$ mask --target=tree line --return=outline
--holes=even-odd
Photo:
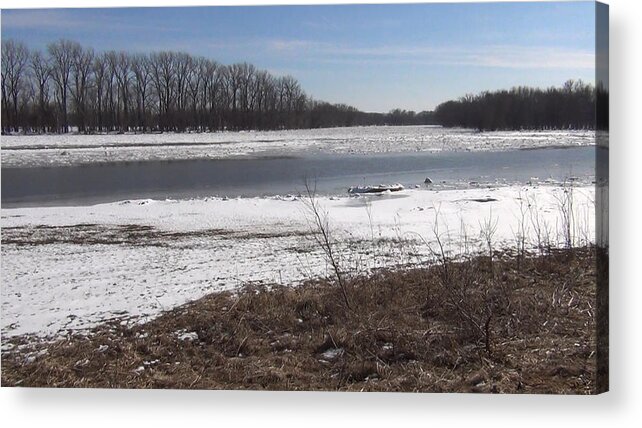
[[[64,133],[73,128],[82,133],[107,132],[200,131],[308,128],[384,124],[418,124],[428,121],[429,112],[416,113],[396,110],[388,114],[362,112],[353,107],[314,100],[305,93],[296,79],[290,76],[275,76],[248,63],[224,65],[212,60],[179,52],[158,52],[143,54],[111,51],[98,53],[71,40],[62,40],[49,44],[45,51],[31,50],[23,43],[13,40],[2,41],[2,132]]]
[[[442,103],[433,111],[416,112],[396,109],[386,113],[368,113],[344,104],[334,104],[316,100],[306,94],[297,80],[290,76],[275,76],[248,63],[224,65],[213,60],[184,53],[167,51],[144,54],[111,51],[97,52],[68,39],[50,43],[44,51],[30,49],[23,43],[10,39],[2,41],[2,133],[65,133],[73,129],[81,133],[245,130],[254,129],[259,130],[379,125],[437,125],[485,130],[520,129],[594,129],[596,125],[596,97],[602,106],[608,105],[608,92],[582,82],[570,80],[561,87],[541,88],[523,87],[465,96],[457,100]],[[599,109],[598,124],[608,123],[608,109]]]
[[[552,87],[544,89],[520,86],[510,90],[488,91],[475,95],[467,95],[455,101],[448,101],[438,105],[434,112],[436,122],[443,126],[473,128],[480,130],[557,129],[595,129],[597,124],[608,126],[608,121],[601,118],[596,124],[596,98],[604,105],[608,105],[608,93],[580,80],[569,80],[560,87]]]

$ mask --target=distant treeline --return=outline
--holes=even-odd
[[[388,114],[362,112],[353,107],[314,100],[303,91],[298,81],[290,76],[278,77],[247,63],[224,65],[212,60],[178,52],[158,52],[147,54],[134,54],[113,51],[98,53],[73,41],[61,40],[49,45],[45,52],[30,49],[21,42],[6,39],[2,44],[2,132],[68,132],[72,127],[83,133],[137,131],[142,132],[165,131],[205,131],[255,129],[279,129],[391,124],[421,124],[430,122],[430,112],[418,113],[395,110]]]
[[[491,92],[483,92],[477,95],[468,95],[456,101],[448,101],[437,106],[434,112],[436,122],[443,126],[473,128],[480,130],[552,129],[595,129],[597,120],[599,129],[608,127],[608,109],[605,117],[596,118],[596,96],[602,105],[608,106],[608,93],[600,88],[596,91],[594,87],[579,80],[569,80],[560,88],[553,87],[545,89],[526,87],[517,87],[510,90],[503,90]]]
[[[580,81],[569,81],[560,88],[541,89],[520,87],[505,91],[485,92],[442,103],[433,111],[416,112],[396,109],[386,113],[368,113],[344,104],[333,104],[313,99],[305,93],[296,79],[290,76],[275,76],[248,63],[225,65],[209,59],[178,52],[156,52],[148,54],[136,54],[112,51],[98,53],[73,41],[61,40],[50,44],[45,51],[31,50],[23,43],[11,39],[2,41],[2,133],[63,133],[75,129],[83,133],[106,132],[207,131],[255,129],[259,130],[379,125],[436,125],[473,128],[481,130],[596,128],[596,96],[604,98],[608,106],[608,94]],[[602,120],[608,120],[608,110],[600,110]]]

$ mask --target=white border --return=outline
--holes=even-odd
[[[203,425],[232,426],[275,426],[332,427],[336,425],[404,427],[440,424],[448,428],[460,426],[477,427],[517,426],[521,427],[570,426],[636,426],[642,419],[640,410],[642,383],[640,364],[642,360],[641,329],[642,282],[638,252],[642,240],[640,215],[642,211],[639,173],[642,148],[640,103],[642,72],[640,51],[642,30],[639,20],[642,8],[636,0],[610,0],[610,14],[611,166],[610,170],[611,232],[611,392],[597,397],[521,396],[491,396],[430,394],[286,393],[187,391],[50,390],[1,388],[0,393],[0,422],[5,426],[87,427],[144,426],[190,427]],[[71,1],[3,0],[1,8],[178,5],[174,0],[111,0]],[[237,4],[299,4],[311,1],[234,1],[191,0],[188,5]],[[322,3],[344,3],[330,0]],[[351,3],[367,3],[357,0]]]

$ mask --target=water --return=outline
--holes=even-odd
[[[301,157],[278,157],[237,159],[127,162],[68,167],[36,168],[3,168],[1,172],[2,180],[2,207],[89,204],[127,199],[150,198],[158,199],[215,196],[265,196],[282,194],[294,194],[304,191],[306,178],[316,188],[318,193],[344,195],[349,186],[399,182],[407,186],[423,183],[426,177],[430,177],[434,182],[454,187],[465,185],[472,181],[493,184],[524,183],[537,176],[540,181],[550,178],[561,181],[572,176],[590,182],[595,176],[595,147],[579,147],[493,152],[463,152],[378,154],[358,155],[309,155]]]

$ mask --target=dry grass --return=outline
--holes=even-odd
[[[316,281],[294,288],[249,286],[238,293],[217,293],[171,311],[150,322],[129,328],[117,322],[101,326],[86,337],[74,337],[47,344],[28,342],[26,338],[13,339],[14,349],[2,354],[2,385],[12,386],[305,390],[540,393],[596,393],[595,318],[596,278],[594,249],[562,249],[547,255],[523,258],[508,254],[482,257],[401,271],[382,271],[345,280],[344,289],[329,281]],[[351,310],[346,310],[344,291],[348,294]]]
[[[255,232],[251,233],[224,229],[206,229],[191,231],[164,231],[148,225],[129,224],[113,225],[82,224],[65,226],[53,226],[43,225],[22,227],[7,227],[2,229],[2,236],[1,243],[5,245],[34,246],[56,244],[151,246],[166,247],[180,239],[197,238],[207,239],[214,238],[235,240],[266,239],[297,236],[307,236],[310,232],[293,231],[275,232],[277,233]]]

